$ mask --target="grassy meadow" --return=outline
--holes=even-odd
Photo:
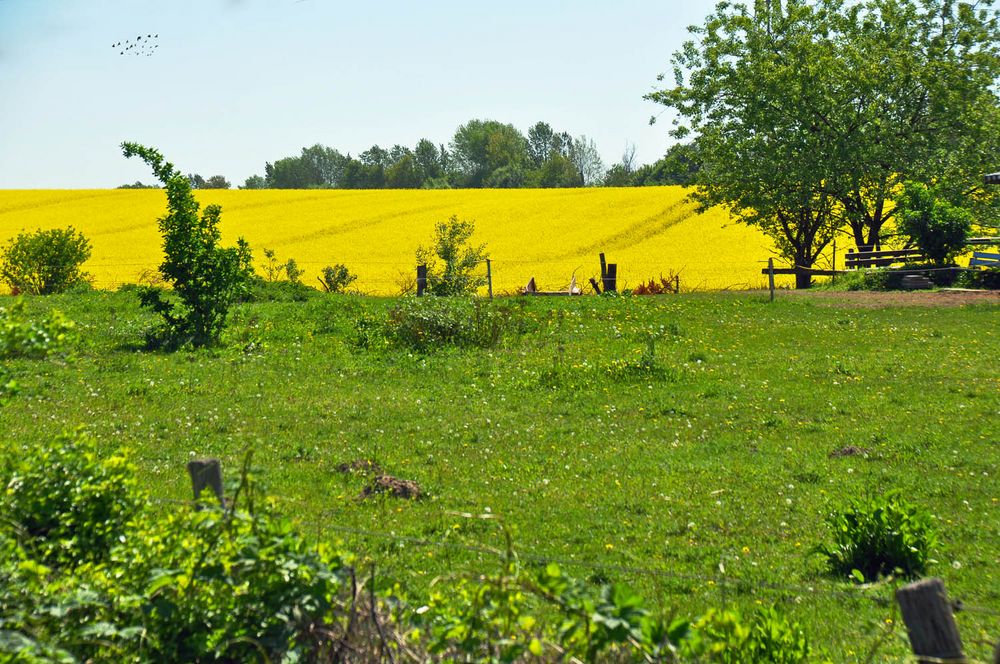
[[[223,208],[221,229],[228,244],[243,235],[250,243],[261,267],[264,248],[274,249],[280,262],[293,257],[305,271],[304,282],[314,285],[322,267],[342,262],[360,277],[353,287],[368,294],[393,295],[414,278],[414,251],[432,240],[434,225],[454,215],[476,221],[475,243],[486,243],[492,259],[496,292],[519,290],[533,275],[541,289],[565,288],[573,275],[585,286],[588,277],[599,275],[598,253],[605,252],[610,262],[618,262],[621,287],[631,287],[662,274],[680,273],[682,290],[742,289],[762,285],[761,264],[770,256],[773,245],[761,232],[733,223],[722,209],[696,214],[682,187],[647,187],[526,190],[272,190],[250,191],[200,190],[195,193],[202,204],[220,204]],[[85,266],[99,288],[112,288],[147,277],[162,261],[161,242],[155,220],[166,212],[162,190],[0,191],[0,244],[21,231],[72,225],[93,242],[92,258]]]
[[[682,296],[506,300],[526,331],[489,350],[446,348],[428,353],[358,346],[358,320],[382,316],[398,300],[317,295],[302,302],[257,302],[235,309],[221,349],[170,354],[139,351],[143,330],[154,321],[129,292],[97,292],[28,300],[33,313],[59,308],[77,322],[82,336],[70,358],[7,362],[22,391],[0,410],[0,427],[8,452],[81,424],[107,448],[129,447],[152,494],[166,501],[188,497],[184,463],[194,455],[219,456],[232,477],[248,448],[270,495],[317,541],[336,541],[377,561],[383,574],[416,591],[426,590],[437,577],[494,569],[504,527],[526,561],[556,560],[578,578],[625,580],[665,609],[692,616],[710,607],[773,604],[805,625],[813,644],[834,661],[862,661],[880,638],[877,661],[899,661],[909,652],[888,583],[864,587],[828,576],[811,549],[827,537],[826,516],[851,497],[898,489],[933,513],[940,538],[931,570],[971,609],[957,615],[969,655],[983,660],[1000,630],[996,615],[972,610],[1000,606],[1000,487],[998,483],[1000,310],[997,306],[855,308],[844,302],[789,293],[774,303],[755,293],[687,294]],[[360,460],[375,462],[393,476],[416,481],[428,495],[423,499],[359,498],[366,478],[337,467]],[[620,372],[647,352],[652,331],[658,374]]]

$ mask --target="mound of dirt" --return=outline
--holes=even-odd
[[[829,455],[830,458],[839,458],[853,456],[868,456],[870,450],[852,445],[851,445],[832,451]]]
[[[389,475],[378,475],[362,491],[360,495],[362,499],[367,498],[376,494],[387,494],[393,497],[414,500],[421,498],[424,494],[421,488],[415,481],[402,479]]]

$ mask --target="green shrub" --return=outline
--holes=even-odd
[[[241,301],[256,302],[303,302],[319,295],[317,290],[301,283],[284,280],[276,281],[267,281],[255,276],[250,282],[248,291],[241,297]]]
[[[899,231],[912,242],[916,244],[935,264],[942,265],[964,251],[965,243],[972,226],[972,215],[968,210],[956,206],[938,197],[935,190],[917,182],[906,182],[897,201],[897,214]]]
[[[74,565],[105,559],[139,506],[140,501],[135,486],[134,469],[120,453],[101,458],[92,439],[79,431],[58,437],[10,455],[2,477],[5,489],[0,499],[0,510],[5,522],[1,527],[12,528],[11,535],[19,539],[47,565]]]
[[[508,336],[525,332],[527,328],[522,305],[474,300],[445,300],[434,298],[411,298],[403,300],[389,311],[387,318],[379,320],[368,317],[357,320],[355,327],[359,346],[375,347],[381,339],[387,345],[425,352],[448,346],[488,348],[496,347]]]
[[[344,264],[337,264],[333,266],[326,266],[322,271],[322,275],[319,280],[324,290],[329,293],[340,293],[345,291],[347,287],[357,279],[357,275],[352,274]]]
[[[82,264],[91,257],[91,243],[80,233],[69,227],[64,229],[39,230],[32,233],[21,233],[11,240],[0,252],[0,279],[16,293],[39,295],[59,293],[88,283],[88,276],[81,268]]]
[[[29,320],[26,314],[23,300],[17,299],[8,307],[0,307],[0,358],[12,358],[16,357],[39,358],[64,349],[75,339],[75,324],[58,311],[53,309],[44,321],[36,322]]]
[[[448,221],[436,223],[434,244],[429,248],[421,247],[416,252],[417,265],[426,264],[428,269],[427,276],[427,292],[432,295],[445,296],[468,295],[475,294],[478,289],[486,284],[485,274],[475,274],[476,267],[488,258],[485,245],[471,246],[468,243],[474,232],[474,221],[460,220],[454,214]]]
[[[20,387],[7,368],[0,364],[0,406],[6,405],[10,398],[19,393]]]
[[[963,271],[956,282],[956,285],[966,288],[972,288],[994,290],[1000,290],[1000,268],[988,268],[979,270],[969,270]]]
[[[222,207],[209,204],[199,218],[199,205],[192,192],[190,181],[154,149],[133,143],[122,143],[123,152],[126,157],[138,156],[146,162],[165,186],[169,212],[159,220],[165,258],[159,269],[163,278],[173,288],[169,294],[162,289],[150,287],[140,290],[140,302],[162,316],[162,327],[149,332],[148,339],[151,346],[175,349],[189,344],[195,348],[218,343],[228,312],[234,302],[246,295],[253,272],[249,246],[241,237],[234,248],[218,247],[221,236],[218,226]]]
[[[738,612],[711,609],[691,625],[689,637],[681,642],[681,652],[684,657],[697,661],[717,662],[727,664],[755,664],[761,662],[780,664],[792,664],[809,660],[810,649],[805,632],[798,623],[789,621],[773,608],[759,609],[748,621],[743,619]]]
[[[833,532],[833,541],[818,545],[816,552],[824,556],[830,571],[835,575],[850,577],[858,581],[876,581],[880,576],[897,573],[905,577],[918,577],[926,571],[930,554],[937,541],[930,514],[926,510],[907,502],[897,490],[883,494],[854,500],[842,510],[831,515],[828,522]]]

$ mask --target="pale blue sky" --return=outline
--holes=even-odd
[[[519,0],[486,3],[451,1],[361,3],[319,0],[0,0],[0,188],[103,188],[137,180],[153,181],[143,164],[122,158],[118,146],[125,139],[158,146],[182,171],[224,175],[237,185],[270,162],[318,142],[355,155],[373,144],[413,146],[421,137],[447,144],[458,125],[474,118],[508,121],[523,131],[540,119],[557,129],[593,138],[607,163],[619,160],[627,140],[637,145],[638,160],[655,161],[670,143],[667,116],[650,128],[648,119],[663,109],[641,98],[657,84],[656,75],[669,70],[670,55],[684,42],[688,24],[702,22],[714,0],[665,1]],[[157,32],[159,48],[152,57],[121,56],[111,44]]]

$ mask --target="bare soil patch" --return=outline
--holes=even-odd
[[[777,298],[790,296],[810,298],[825,306],[832,306],[862,308],[914,307],[956,307],[986,304],[1000,304],[1000,291],[958,290],[908,291],[847,291],[792,290],[775,293]]]

